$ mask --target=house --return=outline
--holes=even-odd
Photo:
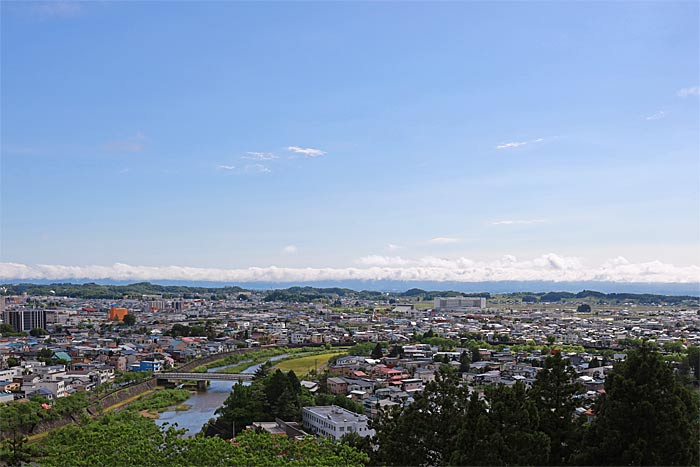
[[[401,380],[402,386],[403,391],[410,393],[411,392],[418,392],[423,390],[423,383],[422,379],[418,378],[409,378]]]
[[[347,393],[348,384],[343,378],[337,377],[332,377],[327,379],[328,391],[332,394],[343,394],[343,395]]]
[[[313,381],[309,381],[303,380],[301,382],[300,380],[301,387],[302,386],[309,390],[312,394],[317,392],[319,388],[318,383]]]
[[[10,381],[0,381],[0,392],[7,392],[16,391],[20,389],[20,385],[18,382]]]
[[[68,395],[66,389],[65,384],[63,380],[58,380],[56,381],[40,381],[36,383],[35,387],[40,390],[43,389],[50,391],[52,395],[51,399],[54,399],[64,397]]]

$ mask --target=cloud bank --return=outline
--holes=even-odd
[[[367,256],[357,260],[357,267],[335,268],[293,268],[272,266],[231,269],[184,267],[180,266],[137,266],[119,263],[108,266],[29,265],[17,263],[0,263],[0,280],[7,281],[36,280],[76,280],[80,279],[134,281],[172,280],[179,281],[246,282],[300,282],[342,280],[452,281],[457,282],[514,281],[552,281],[556,282],[579,281],[630,282],[645,283],[697,283],[700,276],[700,265],[678,266],[657,261],[633,263],[621,257],[609,260],[597,266],[588,266],[581,258],[561,256],[551,253],[532,259],[521,260],[511,255],[492,261],[477,261],[462,257],[452,258],[425,257],[416,259],[409,259],[396,256]]]

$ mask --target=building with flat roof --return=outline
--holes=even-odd
[[[302,417],[304,427],[311,433],[321,436],[339,439],[346,434],[351,433],[356,433],[362,437],[373,436],[376,432],[368,427],[368,420],[367,416],[355,413],[338,406],[332,405],[330,406],[312,406],[303,408]]]
[[[301,425],[296,422],[286,422],[276,417],[275,422],[254,422],[249,428],[257,430],[262,430],[274,435],[284,435],[290,438],[301,439],[308,434],[303,430]]]
[[[482,309],[486,309],[486,298],[482,297],[436,297],[434,300],[434,309],[437,311],[469,311]]]

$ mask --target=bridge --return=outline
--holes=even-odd
[[[167,380],[182,380],[197,381],[198,390],[206,390],[206,381],[251,381],[255,374],[236,374],[214,373],[200,373],[168,372],[166,373],[159,373],[155,375],[159,382]]]
[[[251,381],[255,374],[236,374],[214,373],[188,373],[168,372],[166,373],[159,373],[156,375],[158,379],[192,380],[195,381],[209,381],[213,380],[228,381]]]

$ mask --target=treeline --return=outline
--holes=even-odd
[[[408,407],[398,406],[382,413],[374,426],[377,433],[373,439],[347,438],[348,443],[365,450],[370,457],[370,465],[696,465],[699,461],[700,435],[698,392],[673,372],[651,345],[644,345],[629,353],[626,360],[617,364],[606,379],[605,392],[592,406],[593,420],[589,422],[585,414],[575,418],[575,409],[583,404],[582,388],[574,382],[575,373],[559,353],[547,358],[530,390],[521,383],[487,387],[481,397],[476,391],[470,394],[454,373],[445,368]]]
[[[65,283],[43,284],[4,284],[0,290],[0,295],[19,295],[26,293],[31,296],[47,296],[52,295],[88,299],[120,299],[145,295],[163,295],[165,299],[174,297],[215,299],[232,298],[239,298],[242,292],[249,292],[239,286],[214,287],[166,286],[145,282],[126,285],[104,285],[93,283],[77,284]],[[493,298],[489,292],[471,293],[463,293],[455,291],[427,291],[416,287],[403,292],[356,291],[351,289],[335,287],[330,288],[302,287],[296,286],[283,289],[272,290],[264,293],[263,300],[269,302],[274,301],[307,303],[322,300],[337,300],[341,298],[350,298],[370,300],[398,299],[405,298],[430,301],[437,297],[478,297]],[[564,292],[520,292],[502,295],[503,297],[520,299],[524,302],[559,302],[563,300],[582,299],[594,299],[609,302],[619,302],[632,301],[642,304],[664,303],[677,304],[685,302],[697,302],[700,298],[696,296],[674,296],[650,294],[616,293],[607,293],[585,290],[578,293]]]
[[[395,296],[399,298],[416,298],[423,301],[430,301],[437,297],[479,297],[490,298],[491,296],[490,292],[470,293],[465,293],[454,291],[428,291],[417,288],[413,288],[404,292],[393,294]]]
[[[211,287],[167,286],[143,282],[126,285],[105,285],[93,283],[75,284],[69,283],[35,284],[26,283],[18,284],[3,284],[0,295],[19,295],[26,293],[30,296],[47,296],[52,295],[86,299],[122,299],[127,297],[138,298],[142,295],[162,295],[166,298],[182,297],[187,298],[210,298],[214,296],[223,298],[228,295],[234,296],[246,290],[236,286],[215,288]]]
[[[506,296],[519,297],[524,302],[559,302],[563,300],[580,299],[594,299],[606,302],[622,302],[633,301],[640,304],[650,304],[663,303],[678,304],[689,301],[697,302],[700,298],[697,296],[675,296],[651,294],[617,293],[605,293],[588,290],[584,290],[578,293],[564,292],[541,292],[537,293],[527,292],[522,292],[510,294],[506,294]]]
[[[314,301],[323,300],[335,301],[341,298],[350,297],[357,299],[361,299],[380,300],[386,296],[384,293],[375,291],[356,291],[344,288],[317,288],[308,286],[304,287],[295,286],[285,289],[279,289],[270,291],[265,294],[263,300],[268,302],[273,301],[309,303]]]

